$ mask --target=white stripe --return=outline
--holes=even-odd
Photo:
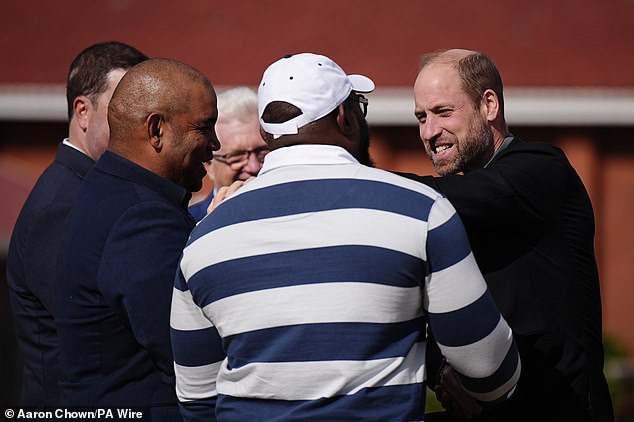
[[[411,320],[422,315],[422,299],[419,287],[405,288],[369,283],[326,283],[302,285],[256,291],[230,296],[207,305],[203,310],[214,323],[223,339],[228,336],[254,330],[298,324],[348,322],[379,323],[393,323]]]
[[[216,362],[216,363],[200,366],[191,367],[183,366],[174,363],[174,368],[176,379],[176,395],[180,401],[189,401],[208,398],[216,395],[216,381],[222,362]]]
[[[190,290],[184,291],[184,292],[174,288],[173,292],[171,308],[170,323],[171,328],[184,331],[204,329],[212,327],[211,323],[205,316],[202,311],[193,301]]]
[[[490,392],[484,393],[477,393],[464,389],[467,393],[476,399],[483,402],[491,402],[496,400],[506,394],[507,398],[511,396],[519,379],[521,372],[521,362],[520,362],[511,378],[501,386],[494,390]]]
[[[351,245],[363,245],[380,247],[402,252],[425,260],[426,222],[405,216],[379,210],[357,209],[338,209],[314,213],[305,213],[246,222],[220,228],[199,238],[185,249],[181,265],[184,277],[187,281],[198,271],[210,265],[238,258],[280,252],[332,246]]]
[[[429,226],[428,230],[432,230],[443,225],[448,221],[456,214],[456,210],[447,198],[438,198],[432,206],[428,220],[428,224]]]
[[[332,145],[303,144],[299,145],[292,145],[276,149],[272,151],[266,156],[262,167],[260,171],[260,175],[268,173],[272,169],[289,166],[293,166],[299,163],[311,165],[327,166],[330,165],[359,165],[358,160],[353,157],[347,150],[339,146]]]
[[[463,307],[471,303],[480,298],[487,288],[486,284],[480,272],[472,252],[467,257],[452,266],[429,275],[426,280],[425,297],[425,309],[432,313],[441,313],[454,311]]]
[[[339,395],[352,395],[364,388],[421,383],[424,379],[425,343],[416,343],[406,357],[379,359],[367,361],[329,361],[307,362],[255,363],[229,370],[225,362],[222,366],[218,379],[218,393],[238,397],[289,400],[311,400]]]
[[[513,342],[512,331],[504,319],[501,318],[494,330],[482,339],[474,343],[468,345],[456,347],[450,347],[439,344],[440,349],[447,360],[457,371],[466,376],[473,378],[484,378],[489,376],[496,372],[499,368],[507,354]]]

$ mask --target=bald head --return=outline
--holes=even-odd
[[[108,121],[110,128],[110,148],[114,151],[131,148],[130,142],[134,141],[133,133],[143,127],[148,116],[153,113],[158,113],[167,120],[175,116],[186,112],[191,101],[192,91],[202,85],[208,89],[213,91],[212,85],[205,75],[190,66],[173,60],[163,59],[150,59],[131,68],[122,79],[114,92],[108,108]]]
[[[121,80],[114,92],[108,108],[108,122],[110,126],[110,139],[108,150],[121,156],[191,191],[200,190],[206,172],[203,163],[211,160],[219,145],[214,129],[218,114],[215,92],[209,80],[197,70],[180,62],[164,59],[152,59],[131,68]]]
[[[435,63],[440,64],[452,64],[457,66],[458,62],[468,56],[473,54],[477,54],[477,52],[471,50],[461,49],[444,49],[442,50],[438,50],[424,55],[421,59],[420,66],[420,70],[421,70],[428,65]]]

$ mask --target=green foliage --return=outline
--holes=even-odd
[[[426,390],[426,413],[430,412],[434,412],[441,411],[445,410],[437,399],[434,392],[428,388]]]
[[[615,413],[617,415],[627,399],[623,386],[623,378],[631,375],[632,370],[628,364],[628,350],[619,340],[611,336],[604,336],[603,342],[605,363],[604,364],[604,372],[608,385]]]
[[[627,358],[628,354],[626,347],[619,341],[615,338],[610,336],[604,336],[603,341],[604,353],[606,362],[612,359],[618,359]]]

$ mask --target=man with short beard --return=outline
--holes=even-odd
[[[562,151],[552,145],[524,142],[509,133],[504,117],[503,88],[499,73],[491,59],[481,53],[464,50],[445,50],[425,55],[414,87],[416,115],[425,149],[441,178],[410,176],[445,194],[455,207],[466,227],[475,256],[498,307],[512,328],[521,354],[523,369],[517,389],[511,398],[496,408],[480,416],[486,421],[612,421],[613,415],[609,394],[603,373],[602,320],[598,274],[594,254],[594,220],[591,202],[580,179]],[[479,414],[478,406],[460,406],[470,401],[459,390],[442,381],[436,391],[441,401],[454,417],[465,418]],[[440,370],[445,381],[453,379],[450,366]],[[429,363],[439,363],[439,354],[428,353]],[[429,385],[435,384],[434,371],[429,371]]]

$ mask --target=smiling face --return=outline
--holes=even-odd
[[[230,120],[222,120],[217,123],[216,128],[216,133],[221,143],[221,147],[216,155],[219,156],[235,154],[241,151],[251,151],[268,150],[267,146],[260,134],[260,128],[258,119],[256,113],[250,121]],[[213,160],[210,168],[215,188],[218,189],[223,186],[228,186],[236,180],[246,180],[251,177],[256,176],[262,167],[262,162],[258,159],[258,155],[254,153],[250,153],[246,160],[236,162],[231,164],[220,160]]]
[[[201,83],[190,91],[190,99],[187,110],[174,116],[170,124],[171,132],[165,144],[169,149],[169,158],[167,178],[178,184],[191,192],[199,191],[202,187],[202,181],[206,174],[205,163],[212,159],[213,151],[217,151],[220,146],[214,127],[217,117],[216,98],[213,89],[209,86]]]
[[[414,87],[415,103],[415,114],[419,122],[419,132],[426,151],[439,175],[443,176],[476,169],[484,166],[493,155],[494,149],[493,134],[486,117],[486,111],[482,105],[476,108],[468,95],[464,92],[461,80],[456,69],[449,63],[433,63],[424,67],[419,74]]]

